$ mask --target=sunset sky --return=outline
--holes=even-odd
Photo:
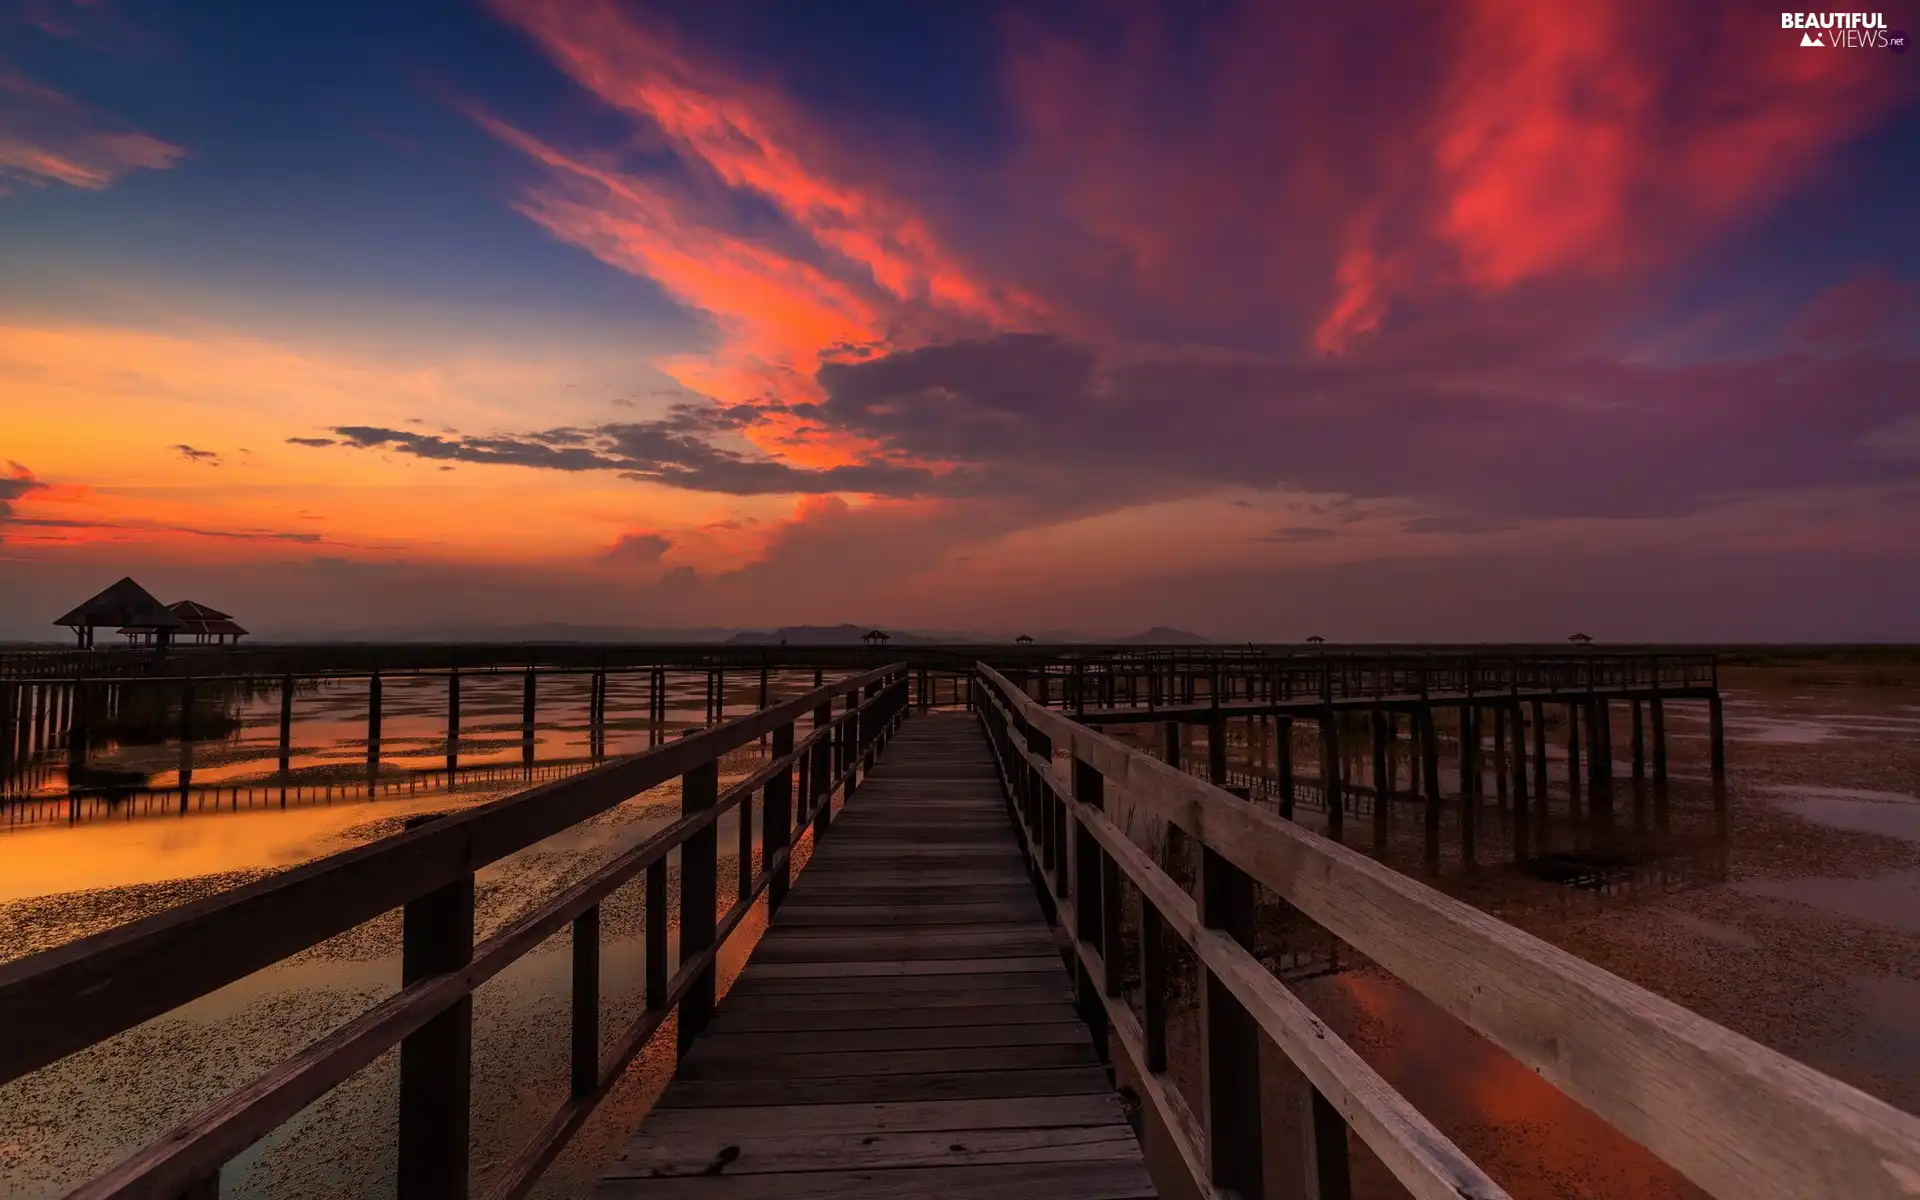
[[[122,575],[229,610],[264,636],[553,622],[656,628],[854,621],[902,628],[1126,632],[1165,623],[1228,639],[1665,639],[1920,638],[1920,53],[1802,46],[1774,9],[1718,0],[1457,0],[1362,4],[623,4],[608,0],[369,5],[0,0],[0,638],[59,637],[51,618]],[[1920,28],[1918,7],[1884,14],[1891,29]]]

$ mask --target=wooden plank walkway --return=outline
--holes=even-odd
[[[1068,977],[1035,896],[1003,802],[985,735],[969,715],[910,718],[838,818],[665,1093],[601,1183],[600,1196],[657,1199],[941,1197],[963,1200],[1048,1196],[1051,1200],[1120,1200],[1155,1196],[1138,1146],[1071,1000]]]

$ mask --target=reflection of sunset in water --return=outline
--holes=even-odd
[[[63,892],[144,884],[227,872],[284,868],[345,847],[348,832],[357,827],[448,807],[448,795],[441,793],[412,799],[349,802],[313,807],[196,814],[187,819],[160,817],[149,819],[27,827],[0,837],[0,902]],[[484,798],[461,796],[462,803]]]
[[[1309,981],[1299,987],[1302,997],[1388,1081],[1519,1200],[1573,1198],[1651,1200],[1690,1200],[1707,1195],[1676,1172],[1503,1051],[1391,977],[1369,967]]]

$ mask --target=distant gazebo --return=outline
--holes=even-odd
[[[885,632],[875,628],[863,635],[863,641],[870,647],[881,647],[890,641],[890,636]]]
[[[249,632],[235,622],[231,615],[192,600],[183,600],[167,606],[168,610],[181,620],[182,624],[172,632],[171,637],[175,643],[191,642],[197,645],[235,643]],[[153,641],[154,631],[135,627],[121,628],[120,633],[136,644]]]
[[[1033,644],[1034,640],[1031,636],[1023,633],[1014,639],[1017,645],[1029,645]]]
[[[92,648],[95,642],[94,629],[101,627],[117,629],[123,632],[136,631],[154,644],[162,646],[169,644],[174,633],[183,626],[184,621],[128,576],[120,580],[54,622],[73,631],[81,648]]]
[[[1583,632],[1576,632],[1568,638],[1568,642],[1578,645],[1589,645],[1593,642],[1593,638],[1589,635]]]
[[[1310,644],[1324,644],[1326,639],[1319,635],[1310,635],[1304,640]]]

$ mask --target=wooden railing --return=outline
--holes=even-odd
[[[1712,654],[1632,651],[1580,652],[1403,651],[1294,653],[1257,648],[1241,650],[1169,651],[1067,656],[1026,669],[1003,665],[1006,672],[1039,702],[1069,710],[1233,704],[1308,704],[1328,701],[1358,704],[1385,699],[1421,699],[1488,695],[1541,696],[1705,693],[1717,689],[1717,662]]]
[[[1258,1036],[1271,1038],[1307,1080],[1301,1103],[1308,1126],[1305,1196],[1328,1200],[1348,1196],[1348,1130],[1352,1130],[1415,1197],[1445,1200],[1506,1194],[1342,1041],[1251,954],[1256,881],[1664,1160],[1712,1195],[1727,1200],[1890,1199],[1920,1195],[1920,1120],[1139,751],[1042,707],[996,672],[982,665],[979,708],[1038,877],[1056,901],[1057,919],[1076,950],[1082,1012],[1127,1056],[1142,1097],[1170,1137],[1199,1195],[1257,1197],[1263,1188]],[[1165,933],[1190,945],[1199,965],[1201,1113],[1192,1113],[1167,1072],[1166,1025],[1171,993]],[[1199,861],[1191,896],[1107,816],[1116,794],[1183,834]],[[1142,1019],[1136,1019],[1124,993],[1123,879],[1139,891]]]
[[[572,934],[571,1096],[492,1182],[488,1200],[509,1200],[527,1191],[662,1022],[676,1010],[681,1051],[700,1033],[714,1009],[719,949],[762,894],[776,907],[788,890],[792,834],[811,823],[817,837],[831,820],[833,791],[849,793],[906,713],[906,673],[896,665],[868,672],[557,783],[539,787],[10,964],[0,967],[0,1085],[50,1064],[395,908],[403,908],[402,990],[74,1191],[69,1198],[217,1196],[221,1166],[395,1045],[400,1046],[398,1193],[413,1198],[467,1197],[472,998],[475,989],[564,928]],[[475,871],[676,777],[682,781],[682,817],[475,945]],[[644,1009],[605,1056],[599,1048],[600,907],[615,890],[645,875]],[[719,916],[717,822],[740,808],[739,895]],[[769,734],[772,761],[720,794],[720,758]],[[679,963],[668,973],[667,856],[680,850]],[[753,873],[751,805],[762,792],[762,870]],[[795,722],[811,712],[813,727],[799,737]]]

